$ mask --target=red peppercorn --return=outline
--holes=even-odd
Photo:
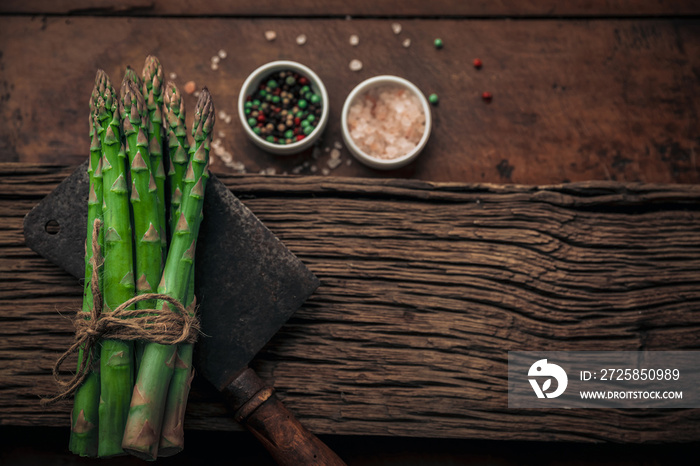
[[[489,92],[483,92],[482,94],[482,98],[485,102],[490,103],[493,97],[491,93]]]
[[[298,80],[299,84],[303,86],[308,84],[308,80],[307,78],[302,76]]]
[[[483,65],[481,60],[479,58],[475,58],[473,61],[473,65],[476,69],[480,69],[482,66]]]
[[[263,114],[259,114],[257,118],[257,121],[261,123],[265,121],[265,116]]]
[[[294,120],[294,124],[295,126],[299,126],[301,123],[301,119],[299,117],[295,117]]]
[[[297,134],[299,135],[296,135],[296,140],[299,141],[300,141],[305,138],[305,135],[301,134]]]

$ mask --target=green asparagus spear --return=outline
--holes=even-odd
[[[183,193],[180,217],[173,235],[162,278],[158,291],[174,298],[186,305],[185,300],[188,294],[190,279],[194,265],[194,255],[198,231],[201,221],[204,193],[208,176],[208,152],[215,118],[213,105],[209,91],[205,88],[201,93],[196,109],[193,132],[196,145],[191,150],[192,155],[184,178],[185,188]],[[133,431],[125,433],[125,437],[134,439],[126,449],[137,456],[147,459],[157,458],[166,398],[174,367],[182,364],[177,358],[176,346],[148,343],[145,348],[133,396],[136,401],[132,405],[132,412],[127,429]],[[158,301],[158,309],[169,309],[167,303]],[[141,408],[136,411],[133,406]]]
[[[91,245],[95,220],[102,217],[103,192],[101,159],[102,155],[102,145],[99,138],[104,132],[98,115],[105,113],[104,102],[99,94],[98,83],[95,84],[90,104],[90,136],[91,140],[88,170],[89,183],[88,214],[85,261],[85,281],[82,308],[82,312],[90,314],[93,304],[92,281],[93,268],[92,259],[93,249]],[[99,365],[95,364],[99,359],[99,350],[94,350],[85,363],[92,366],[91,371],[83,383],[76,392],[71,417],[71,430],[69,447],[72,452],[81,456],[96,457],[98,452],[98,412],[100,393]],[[99,229],[98,242],[101,249],[103,242],[103,230]],[[79,368],[84,356],[82,347],[78,354]],[[100,272],[96,275],[99,279]],[[101,289],[101,284],[96,285]]]
[[[104,85],[103,97],[107,114],[103,148],[102,168],[104,189],[103,194],[104,249],[103,296],[104,301],[103,312],[110,312],[121,304],[134,296],[135,287],[133,271],[132,246],[132,234],[129,204],[129,187],[127,183],[126,153],[121,142],[121,127],[117,99],[108,77],[102,70]],[[101,399],[99,409],[99,440],[98,455],[104,457],[122,454],[121,442],[128,413],[131,394],[133,386],[133,343],[105,338],[102,343],[100,364],[101,376]]]
[[[179,210],[182,198],[183,180],[189,158],[188,154],[189,148],[185,120],[186,116],[184,102],[176,85],[172,82],[168,82],[165,91],[164,101],[165,105],[165,116],[167,124],[167,135],[170,161],[168,175],[170,202],[170,216],[169,233],[171,240],[176,228],[179,217]]]
[[[135,250],[135,273],[137,294],[154,293],[162,273],[162,251],[160,217],[160,207],[158,203],[156,182],[153,175],[146,131],[148,124],[146,104],[140,91],[130,82],[126,81],[121,85],[126,88],[120,107],[123,129],[127,144],[127,149],[132,185],[130,201],[132,207]],[[156,305],[155,300],[145,300],[136,304],[138,309],[151,309]]]
[[[151,158],[153,172],[155,179],[157,196],[159,205],[160,229],[163,257],[164,262],[167,252],[167,238],[165,184],[166,179],[163,156],[163,123],[162,119],[163,99],[163,69],[157,58],[149,55],[146,59],[142,74],[143,84],[142,92],[147,105],[149,121],[147,134],[149,143],[148,147]]]
[[[199,213],[196,217],[187,218],[193,235],[191,246],[186,255],[191,262],[184,304],[189,309],[195,299],[194,292],[194,254],[200,226],[203,216],[202,209],[206,182],[209,177],[208,165],[209,161],[209,151],[215,119],[213,104],[209,91],[205,87],[200,95],[195,114],[193,131],[194,145],[190,151],[190,162],[184,180],[183,200],[181,209],[183,213],[191,210],[191,206],[195,205]],[[184,449],[184,422],[185,410],[193,373],[192,362],[194,344],[180,344],[176,353],[174,374],[169,387],[161,437],[161,456],[171,456]]]
[[[140,78],[134,69],[127,65],[124,75],[122,83],[122,87],[120,89],[120,97],[119,95],[120,100],[123,100],[124,96],[125,89],[124,84],[127,80],[133,82],[136,87],[140,90],[142,87],[142,82]]]

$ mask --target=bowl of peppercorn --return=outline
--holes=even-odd
[[[264,150],[279,155],[291,155],[309,148],[316,142],[324,130],[328,120],[328,97],[326,89],[320,78],[308,66],[292,61],[282,60],[268,63],[258,68],[249,75],[241,89],[238,101],[238,114],[245,132],[253,143]]]

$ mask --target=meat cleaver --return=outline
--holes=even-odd
[[[196,290],[203,334],[195,347],[195,365],[198,371],[222,393],[235,418],[256,436],[280,465],[324,464],[337,466],[345,464],[333,451],[302,426],[274,395],[274,389],[263,382],[247,364],[316,289],[320,281],[212,174],[206,188],[203,219],[196,254]],[[88,179],[84,163],[26,215],[24,222],[25,241],[28,246],[77,278],[84,278],[84,249],[87,220]]]

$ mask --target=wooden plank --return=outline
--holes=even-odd
[[[216,172],[235,173],[242,165],[249,174],[267,171],[321,175],[326,168],[334,176],[395,177],[441,181],[552,184],[568,181],[600,180],[699,183],[700,173],[694,156],[700,148],[700,74],[700,21],[492,21],[404,20],[402,35],[394,36],[390,20],[280,20],[17,17],[0,17],[1,117],[7,123],[0,128],[0,160],[78,165],[88,155],[87,104],[96,70],[102,66],[117,84],[127,63],[139,69],[149,52],[158,55],[168,75],[175,72],[179,85],[192,80],[211,89],[217,109],[231,116],[230,123],[219,117],[215,133],[232,166],[216,155],[211,165]],[[378,74],[398,74],[416,83],[426,94],[439,93],[442,102],[433,109],[435,127],[427,148],[418,160],[405,168],[386,173],[362,166],[343,148],[341,167],[329,170],[330,153],[322,151],[340,140],[340,113],[345,97],[358,82]],[[265,63],[282,57],[311,65],[326,83],[330,96],[330,120],[317,160],[310,151],[296,156],[280,157],[262,152],[246,139],[236,113],[237,95],[248,73]],[[210,68],[210,57],[222,49],[228,53],[216,72]],[[349,71],[348,62],[355,57],[365,62],[361,72]],[[278,40],[267,43],[262,34],[269,29],[277,30]],[[196,97],[187,96],[186,103],[191,124]],[[355,32],[361,36],[359,47],[349,46],[348,37]],[[431,41],[441,35],[446,48],[435,51]],[[495,95],[491,104],[483,103],[480,93],[487,90]],[[474,56],[484,60],[484,68],[476,71],[471,63]],[[303,32],[309,37],[305,46],[298,46],[294,39]],[[402,38],[412,38],[411,48],[401,47]]]
[[[700,225],[700,186],[595,182],[539,187],[337,178],[221,175],[221,179],[321,279],[321,287],[253,361],[254,368],[275,386],[287,405],[316,433],[515,440],[646,443],[700,441],[699,410],[595,410],[515,410],[506,408],[507,350],[700,350]],[[81,288],[77,281],[25,248],[21,231],[22,216],[70,170],[0,163],[0,399],[1,425],[68,426],[69,402],[45,410],[37,405],[37,396],[54,390],[49,371],[55,358],[71,341],[70,313],[80,304]],[[212,388],[196,378],[186,421],[189,429],[237,430]]]
[[[173,15],[196,16],[347,16],[359,17],[368,16],[392,16],[396,17],[417,16],[449,16],[483,17],[504,16],[512,17],[619,16],[656,16],[663,15],[674,16],[700,13],[700,7],[696,2],[689,0],[671,2],[615,0],[610,1],[596,0],[576,0],[564,2],[553,0],[534,0],[514,1],[510,0],[474,1],[436,0],[429,2],[421,0],[403,0],[399,3],[391,1],[356,0],[351,2],[340,0],[306,0],[290,2],[280,2],[272,0],[259,0],[252,2],[213,0],[203,3],[195,3],[184,0],[111,0],[105,1],[83,0],[5,0],[0,5],[0,13],[43,14],[60,14],[149,15],[162,16]]]

